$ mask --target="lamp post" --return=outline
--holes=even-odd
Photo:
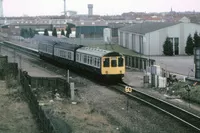
[[[149,67],[151,65],[150,62],[150,32],[149,35],[149,40],[148,38],[149,46],[149,60],[148,58],[149,62]]]
[[[140,57],[139,62],[140,70],[142,70],[142,66],[141,57],[142,51],[143,39],[142,30],[142,26],[144,22],[144,21],[143,19],[140,27],[140,33],[139,38],[140,42],[139,40],[140,46]]]

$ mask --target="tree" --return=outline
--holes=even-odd
[[[164,55],[167,55],[172,56],[173,54],[173,45],[169,38],[170,37],[167,37],[163,45],[163,51]]]
[[[69,37],[69,35],[70,35],[72,31],[71,28],[75,27],[75,25],[70,23],[67,23],[66,32],[67,30],[66,37],[70,38]]]
[[[22,28],[20,31],[20,36],[24,37],[25,32],[23,31],[26,31]]]
[[[49,36],[48,31],[46,28],[44,31],[44,35],[47,36]]]
[[[194,34],[193,41],[194,39],[194,47],[200,47],[200,37],[197,32],[197,30]]]
[[[34,37],[34,32],[30,27],[29,29],[29,37],[32,38]]]
[[[65,33],[63,29],[61,31],[61,35],[65,36]]]
[[[24,29],[24,38],[28,38],[30,35],[29,36],[29,31],[26,29]]]
[[[56,28],[54,28],[52,33],[52,37],[53,36],[57,37],[57,33]]]
[[[191,35],[190,33],[187,39],[185,50],[185,53],[189,55],[193,55],[194,43]]]

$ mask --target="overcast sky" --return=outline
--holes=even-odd
[[[78,12],[78,14],[87,14],[88,11],[87,4],[93,4],[93,14],[106,15],[113,15],[120,14],[124,12],[130,12],[128,11],[139,12],[163,12],[170,11],[171,7],[172,7],[174,11],[200,11],[200,0],[66,0],[66,6],[67,10],[74,10]],[[3,0],[4,16],[21,16],[24,14],[31,16],[40,15],[61,15],[61,13],[64,9],[63,0]]]

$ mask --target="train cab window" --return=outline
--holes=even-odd
[[[118,66],[121,67],[123,66],[123,59],[124,58],[120,57],[118,59]]]
[[[109,64],[110,60],[109,58],[105,58],[103,63],[103,67],[109,67],[110,65],[109,66],[110,62]]]
[[[111,66],[113,67],[117,67],[117,61],[115,60],[111,60]]]

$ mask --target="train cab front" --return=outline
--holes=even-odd
[[[102,57],[101,68],[101,74],[105,77],[112,81],[121,81],[124,76],[125,72],[125,60],[124,56],[119,55],[113,56],[114,55],[110,56],[106,56]]]

